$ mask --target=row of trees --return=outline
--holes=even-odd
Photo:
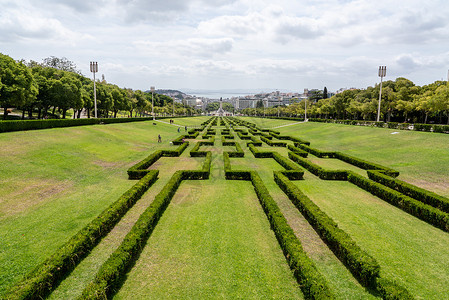
[[[388,122],[392,121],[399,122],[422,123],[432,122],[441,124],[445,123],[449,124],[449,83],[445,81],[438,81],[421,87],[416,85],[411,81],[405,78],[400,77],[393,81],[383,81],[381,107],[381,117],[383,121]],[[364,89],[355,89],[347,90],[326,99],[314,100],[309,99],[301,102],[297,102],[298,100],[293,99],[291,105],[272,108],[265,108],[265,115],[277,116],[278,112],[280,116],[304,116],[305,112],[306,101],[307,101],[307,117],[365,120],[376,120],[378,106],[379,92],[379,85]],[[262,108],[253,108],[245,109],[243,113],[249,115],[264,115],[263,105]]]
[[[57,117],[56,111],[64,119],[68,110],[73,110],[73,118],[80,118],[84,109],[88,117],[92,116],[94,107],[93,81],[85,77],[78,71],[73,63],[65,58],[51,57],[44,59],[42,63],[17,61],[6,55],[0,54],[0,107],[4,109],[3,119],[6,119],[10,108],[17,108],[22,110],[22,119],[27,114],[29,119],[33,117],[33,113],[37,114],[37,118]],[[96,82],[97,111],[99,117],[117,117],[118,111],[127,112],[129,117],[147,115],[152,109],[152,93],[125,88],[121,88],[116,85],[102,81]],[[156,114],[173,114],[173,98],[164,95],[154,94],[154,110]],[[198,113],[195,109],[180,103],[175,103],[175,114],[179,115],[184,114],[190,115]]]

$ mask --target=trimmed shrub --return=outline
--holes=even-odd
[[[3,132],[19,131],[28,130],[46,129],[50,128],[67,127],[80,126],[100,124],[105,124],[120,123],[142,121],[146,121],[153,120],[149,118],[92,118],[90,119],[57,119],[35,120],[24,120],[4,121],[0,121],[0,133]]]
[[[179,146],[176,150],[158,150],[149,155],[149,156],[140,162],[129,168],[127,172],[129,179],[139,179],[146,175],[151,170],[147,170],[150,166],[156,162],[159,158],[163,156],[170,157],[179,157],[188,146],[189,144],[187,141]]]
[[[271,140],[266,138],[263,136],[261,136],[261,140],[271,146],[282,147],[286,147],[287,145],[287,143],[285,142],[277,142],[271,141]]]
[[[277,172],[275,175],[275,181],[288,197],[314,228],[321,237],[335,254],[347,267],[351,272],[364,286],[371,287],[375,287],[377,277],[379,277],[380,267],[378,263],[355,243],[348,234],[339,228],[337,224],[306,196],[301,191],[298,187],[289,181],[287,177]]]
[[[124,275],[130,268],[142,250],[143,246],[157,224],[160,218],[177,190],[183,179],[183,171],[177,171],[171,178],[147,209],[144,211],[118,248],[114,251],[106,262],[102,265],[95,278],[84,290],[80,299],[105,299],[110,297],[115,291]]]
[[[358,158],[339,152],[334,152],[334,157],[348,163],[363,169],[368,170],[380,170],[384,173],[390,176],[395,177],[399,176],[399,172],[393,169],[377,164],[364,160]]]
[[[449,214],[429,205],[402,194],[399,192],[355,173],[348,171],[348,181],[354,184],[376,196],[391,204],[416,217],[444,231],[449,231]]]
[[[381,278],[377,278],[377,291],[379,292],[383,299],[388,300],[411,300],[416,299],[410,293],[409,291],[395,282],[387,279]]]
[[[313,174],[317,176],[321,179],[328,180],[347,180],[347,171],[345,170],[326,170],[321,167],[298,155],[292,152],[288,153],[289,158],[305,168],[306,169]]]
[[[269,221],[271,226],[288,262],[290,267],[300,286],[305,298],[316,299],[335,299],[325,279],[318,270],[313,262],[304,251],[300,242],[286,220],[276,203],[271,196],[257,172],[251,171],[251,177],[250,178],[262,207]]]
[[[49,258],[39,265],[11,288],[10,292],[5,295],[6,299],[39,299],[44,298],[54,289],[55,285],[74,269],[76,266],[118,222],[122,217],[140,198],[157,179],[159,170],[151,170],[129,190],[125,192],[122,196],[70,239]]]
[[[308,152],[305,151],[299,148],[292,145],[289,145],[286,147],[294,153],[302,157],[306,158],[308,156]]]
[[[367,173],[370,179],[375,181],[410,197],[441,210],[449,214],[449,199],[434,193],[403,181],[385,175],[378,171],[369,170]]]
[[[295,146],[296,146],[307,152],[312,154],[320,158],[326,158],[324,157],[330,158],[334,158],[335,156],[335,152],[323,151],[316,149],[304,144],[295,144]]]

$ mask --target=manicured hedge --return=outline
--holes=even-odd
[[[248,147],[249,149],[253,154],[255,158],[271,158],[273,152],[269,151],[259,151],[252,143],[248,143]]]
[[[303,249],[301,244],[294,232],[288,224],[285,218],[276,203],[271,196],[257,172],[251,171],[251,177],[250,178],[262,207],[267,216],[271,226],[289,264],[295,276],[306,299],[334,299],[335,297],[332,293],[323,275],[319,272],[314,263],[307,255]]]
[[[300,165],[302,166],[313,174],[317,176],[321,179],[328,180],[347,180],[347,171],[345,170],[326,170],[321,167],[298,155],[292,152],[289,152],[288,155],[290,159],[296,162]]]
[[[301,144],[296,144],[294,145],[320,158],[326,157],[329,158],[334,158],[335,156],[335,152],[326,151],[322,151],[315,148],[310,147],[309,145]]]
[[[283,175],[279,173],[275,173],[275,181],[288,197],[314,228],[335,254],[347,267],[360,282],[365,286],[370,287],[374,287],[376,283],[376,279],[379,275],[380,267],[377,262],[357,245],[346,232],[338,228],[338,225],[305,195],[301,191],[301,190]]]
[[[287,148],[294,153],[302,157],[306,158],[308,156],[308,152],[305,151],[299,148],[292,145],[288,145]]]
[[[144,177],[99,215],[61,247],[49,258],[39,265],[21,280],[15,284],[5,296],[6,299],[40,299],[44,298],[54,289],[56,284],[72,271],[76,266],[118,222],[122,217],[140,198],[157,179],[159,170],[150,170]]]
[[[146,175],[146,174],[151,171],[147,169],[161,157],[163,156],[170,157],[176,157],[181,155],[184,150],[188,147],[189,143],[187,142],[181,144],[177,149],[173,150],[158,150],[152,153],[146,158],[140,162],[129,168],[127,172],[129,179],[139,179]]]
[[[176,171],[169,181],[155,198],[148,208],[144,211],[118,248],[114,251],[106,262],[102,265],[95,278],[84,290],[80,299],[106,299],[115,293],[115,289],[118,288],[126,272],[131,268],[143,249],[148,238],[157,224],[160,218],[183,180],[208,179],[210,175],[211,157],[211,152],[208,152],[202,166],[201,170],[185,170]]]
[[[303,293],[306,299],[335,299],[326,281],[322,275],[317,269],[313,262],[304,251],[300,242],[287,222],[276,203],[269,193],[256,171],[232,171],[229,158],[227,151],[223,155],[224,159],[226,179],[241,180],[251,180],[259,200],[272,228],[293,273],[298,282]]]
[[[393,169],[377,164],[364,160],[339,152],[335,152],[334,157],[353,165],[366,170],[381,170],[382,172],[383,173],[393,177],[395,177],[399,176],[399,172]]]
[[[449,125],[427,124],[423,124],[417,123],[413,124],[392,122],[388,122],[388,123],[372,121],[356,120],[344,120],[326,119],[322,119],[312,118],[308,121],[316,122],[333,123],[351,125],[367,126],[383,128],[387,128],[405,130],[423,131],[428,132],[445,133],[449,133]]]
[[[449,213],[449,199],[445,197],[441,196],[429,191],[418,187],[403,181],[385,175],[378,171],[369,170],[367,173],[370,179],[382,184],[399,192],[415,199],[424,203],[432,206],[443,211],[444,212]]]
[[[108,299],[115,293],[115,289],[118,288],[121,281],[125,273],[130,269],[142,250],[148,238],[157,224],[160,218],[177,190],[183,179],[183,171],[177,171],[171,178],[147,209],[144,211],[118,248],[114,251],[106,262],[102,265],[95,278],[84,290],[80,299]]]
[[[19,131],[28,130],[46,129],[50,128],[67,127],[90,125],[101,124],[123,123],[127,122],[144,121],[149,121],[153,119],[149,118],[92,118],[90,119],[56,119],[34,120],[22,120],[4,121],[0,121],[0,133],[3,132]]]
[[[432,225],[445,231],[449,232],[449,214],[442,211],[429,205],[402,194],[399,192],[355,173],[348,171],[348,181],[354,184],[380,198],[393,205],[418,218]]]
[[[287,143],[285,142],[278,142],[272,141],[263,136],[261,136],[261,140],[267,144],[271,146],[280,147],[286,147],[287,145]]]

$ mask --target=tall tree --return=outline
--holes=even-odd
[[[6,119],[8,114],[8,108],[24,106],[34,100],[38,92],[37,88],[34,83],[34,79],[31,72],[23,63],[14,61],[11,57],[0,53],[0,107],[4,107],[4,113],[3,118]]]
[[[327,87],[324,87],[323,91],[323,95],[322,99],[327,99],[328,98],[328,94]]]
[[[72,72],[80,75],[81,73],[76,67],[75,63],[71,61],[64,57],[60,58],[58,58],[54,56],[50,56],[50,57],[43,59],[43,61],[42,65],[45,67],[49,67],[64,71]]]

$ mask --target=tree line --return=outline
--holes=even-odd
[[[84,76],[76,68],[74,63],[65,58],[51,57],[44,59],[42,63],[34,62],[16,61],[12,58],[0,53],[0,106],[3,110],[3,119],[7,119],[12,107],[22,110],[22,118],[50,118],[59,117],[66,118],[67,111],[73,110],[73,118],[81,118],[81,113],[84,109],[89,119],[93,115],[94,105],[94,89],[93,80]],[[172,114],[174,100],[170,97],[151,92],[119,87],[113,84],[98,80],[96,83],[97,117],[117,117],[118,111],[125,112],[128,117],[148,115],[152,108],[152,96],[154,103],[154,112],[161,115]],[[181,103],[175,103],[174,111],[175,115],[192,115],[198,113],[194,108]]]
[[[421,87],[416,85],[408,79],[400,77],[396,79],[383,82],[381,98],[381,119],[385,122],[430,123],[449,124],[449,83],[445,81],[438,81]],[[379,84],[365,89],[354,89],[346,90],[329,98],[316,99],[316,95],[311,99],[304,100],[292,99],[290,104],[278,107],[263,108],[263,104],[258,107],[244,109],[243,113],[248,115],[269,116],[276,116],[279,110],[279,116],[304,117],[307,103],[307,118],[367,120],[376,121],[379,97]]]

